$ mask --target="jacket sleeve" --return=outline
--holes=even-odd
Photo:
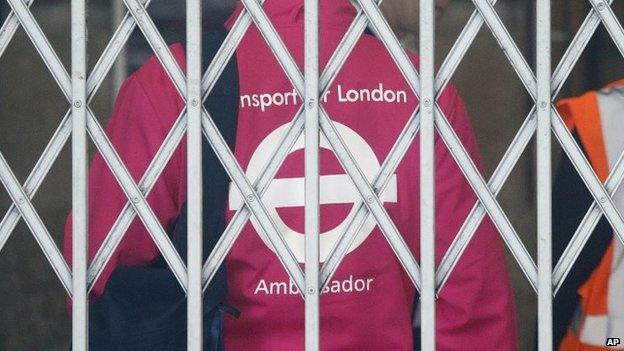
[[[149,98],[148,89],[157,87],[145,86],[136,72],[125,81],[117,97],[112,115],[106,127],[106,133],[135,182],[139,182],[164,140],[172,125],[179,108],[173,100]],[[89,260],[93,259],[128,200],[100,153],[96,153],[90,167],[88,180]],[[178,214],[185,197],[185,189],[181,180],[186,179],[183,156],[184,141],[182,142],[156,182],[147,199],[156,217],[167,232],[170,228]],[[142,222],[136,216],[125,233],[119,246],[115,251],[92,290],[95,296],[101,295],[109,277],[116,265],[133,266],[140,266],[148,264],[158,256],[158,250]],[[72,219],[69,215],[65,230],[64,253],[71,266]]]
[[[517,346],[514,298],[506,266],[501,238],[487,215],[486,215],[439,295],[436,312],[437,318],[437,350],[497,350],[501,351],[516,350]],[[453,240],[459,231],[477,199],[475,194],[444,142],[437,135],[436,146],[436,256],[438,265]],[[455,89],[449,86],[440,99],[440,104],[453,128],[474,162],[480,170],[480,160],[474,135],[465,106]]]

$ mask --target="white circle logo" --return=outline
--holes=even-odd
[[[277,212],[277,208],[296,207],[304,208],[304,178],[281,178],[273,180],[262,198],[271,218],[276,225],[277,229],[299,262],[304,263],[304,235],[292,229],[285,223]],[[355,160],[367,179],[371,182],[380,169],[380,165],[372,149],[360,135],[345,125],[334,122],[335,127],[351,152]],[[353,204],[361,198],[347,174],[320,175],[320,204]],[[259,144],[250,160],[246,174],[252,184],[256,181],[262,169],[268,162],[288,129],[288,124],[279,127],[272,132]],[[356,207],[352,206],[351,210],[344,220],[336,227],[320,234],[320,259],[323,263],[340,235],[345,229],[351,218],[355,215]],[[376,226],[376,222],[372,216],[368,216],[348,252],[354,251],[370,234]],[[397,202],[397,184],[396,175],[393,175],[380,198],[382,202]],[[229,194],[229,210],[239,210],[244,202],[236,186],[231,184]],[[304,148],[304,138],[301,134],[290,153]],[[332,150],[325,137],[321,134],[320,147],[325,149]],[[260,232],[260,226],[252,215],[251,220],[256,231]],[[271,245],[264,236],[260,235],[264,243],[272,249]]]

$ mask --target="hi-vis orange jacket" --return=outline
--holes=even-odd
[[[587,277],[577,285],[576,307],[570,309],[570,298],[565,296],[559,297],[565,302],[558,308],[562,311],[559,316],[555,315],[555,324],[568,321],[559,348],[562,351],[624,350],[622,343],[624,336],[624,248],[621,242],[614,238],[612,228],[603,220],[590,239],[585,250],[573,268],[570,278],[578,281],[584,270],[588,272]],[[613,83],[599,91],[592,91],[578,97],[563,100],[557,105],[568,127],[574,132],[599,178],[604,182],[624,150],[624,80]],[[561,241],[561,236],[570,235],[570,229],[578,226],[575,216],[565,218],[565,210],[557,212],[564,215],[560,220],[554,219],[554,242]],[[624,187],[614,195],[614,201],[620,212],[624,212]],[[560,170],[559,178],[556,182],[570,184],[570,175]],[[569,193],[571,197],[575,197],[578,189],[568,188],[559,191]],[[588,202],[582,201],[583,215],[588,207]],[[555,203],[559,207],[568,207],[569,203]],[[567,284],[568,295],[572,292],[570,287],[574,282]],[[564,158],[562,169],[570,162]],[[556,225],[566,220],[574,223]],[[554,189],[556,199],[558,190]],[[565,287],[561,294],[566,294]],[[567,318],[560,316],[567,313]],[[580,188],[585,189],[581,183]]]

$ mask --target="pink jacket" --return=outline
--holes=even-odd
[[[412,319],[416,291],[374,221],[370,219],[362,228],[358,237],[321,298],[321,350],[413,350]],[[323,104],[365,175],[372,180],[418,102],[381,42],[372,36],[363,35],[323,100]],[[514,304],[500,238],[490,221],[485,220],[441,293],[437,303],[437,350],[516,350],[516,330]],[[240,320],[225,316],[225,342],[228,350],[303,350],[303,302],[274,253],[258,235],[253,218],[246,226],[226,259],[229,289],[228,302],[241,311]],[[245,172],[254,181],[301,102],[257,29],[252,25],[236,51],[240,82],[240,101],[235,154]],[[119,94],[113,114],[107,126],[107,133],[136,181],[140,179],[184,104],[157,60],[152,58],[126,80]],[[436,139],[436,202],[437,224],[436,256],[438,264],[477,199],[442,140]],[[265,205],[296,257],[303,261],[303,141],[299,139],[264,197]],[[419,152],[417,138],[393,176],[381,198],[387,211],[417,259],[419,250]],[[344,226],[358,195],[327,143],[321,143],[321,254],[323,261]],[[97,154],[90,169],[90,258],[94,255],[127,200],[101,157]],[[169,229],[186,197],[186,148],[184,139],[147,199],[164,227]],[[303,63],[303,0],[267,0],[264,9],[300,67]],[[158,251],[143,225],[136,219],[95,287],[94,294],[101,294],[115,265],[146,265],[156,258]],[[321,1],[320,60],[324,67],[356,13],[348,0]],[[478,162],[479,156],[467,112],[456,90],[448,86],[439,100],[440,105],[471,155]],[[242,204],[238,191],[232,185],[226,215],[228,221]],[[65,253],[71,259],[71,219],[66,230]],[[170,48],[184,68],[184,50],[179,44]],[[418,64],[417,55],[411,55],[414,65]]]

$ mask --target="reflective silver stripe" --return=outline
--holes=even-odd
[[[615,337],[624,338],[624,319],[614,319],[606,315],[590,315],[584,317],[582,321],[581,331],[579,337],[580,342],[586,345],[601,347],[605,347],[605,342],[608,337]]]

